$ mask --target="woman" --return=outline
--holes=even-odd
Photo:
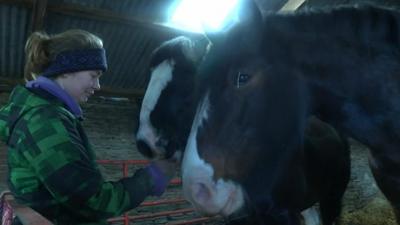
[[[86,31],[80,30],[70,30],[53,36],[37,32],[33,33],[29,38],[25,47],[26,58],[25,73],[25,79],[30,80],[24,87],[18,86],[12,91],[9,103],[0,110],[0,138],[8,145],[9,186],[15,197],[19,202],[31,207],[56,224],[77,224],[88,223],[103,224],[107,218],[119,215],[139,205],[147,196],[152,195],[160,196],[163,192],[175,169],[174,163],[165,161],[156,161],[144,169],[140,169],[131,177],[124,178],[115,182],[105,182],[95,161],[95,156],[80,122],[82,113],[79,103],[86,102],[95,91],[100,89],[99,78],[107,68],[105,52],[100,38]]]

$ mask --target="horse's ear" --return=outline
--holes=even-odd
[[[210,47],[216,47],[219,49],[233,49],[237,52],[246,52],[250,51],[254,52],[259,50],[259,46],[261,39],[262,26],[263,22],[262,14],[256,3],[252,0],[239,0],[238,8],[234,14],[236,18],[236,22],[226,29],[222,31],[217,32],[213,31],[205,26],[204,25],[205,35],[211,44]]]
[[[225,30],[217,32],[213,32],[211,28],[208,29],[206,24],[203,25],[206,35],[211,42],[212,43],[216,44],[222,40],[223,40],[227,33],[238,28],[238,27],[247,33],[249,32],[252,33],[261,29],[262,20],[262,14],[258,6],[254,0],[238,0],[239,2],[237,9],[231,12],[230,16],[234,18],[232,23]]]
[[[236,46],[242,46],[246,49],[257,49],[261,38],[262,25],[263,21],[262,15],[260,10],[254,0],[241,0],[239,9],[238,14],[238,21],[239,19],[238,25],[233,28],[232,31],[234,39]]]
[[[215,31],[211,29],[207,29],[207,27],[204,27],[204,34],[210,45],[211,42],[211,45],[218,45],[223,44],[226,38],[226,31]]]
[[[247,27],[252,28],[259,29],[262,22],[262,15],[260,10],[258,6],[254,0],[240,0],[240,2],[238,11],[238,15],[239,25]]]
[[[211,43],[207,36],[203,35],[205,36],[200,36],[196,38],[193,38],[193,42],[195,54],[196,54],[197,58],[196,64],[198,65],[200,64],[207,53],[210,47]]]

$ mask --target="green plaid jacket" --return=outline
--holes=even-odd
[[[107,218],[117,216],[141,203],[150,193],[154,184],[152,179],[147,170],[139,169],[132,177],[124,178],[115,182],[105,182],[97,166],[94,153],[91,148],[87,138],[78,118],[69,112],[60,101],[45,93],[34,93],[21,86],[17,86],[11,94],[9,103],[0,109],[0,139],[6,143],[8,147],[9,186],[18,201],[33,208],[56,224],[103,224]]]

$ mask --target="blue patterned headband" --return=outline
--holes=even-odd
[[[107,64],[105,51],[102,47],[97,49],[89,49],[68,51],[62,52],[56,56],[56,59],[50,63],[50,65],[39,75],[47,77],[51,77],[62,74],[87,70],[98,70],[107,71]]]

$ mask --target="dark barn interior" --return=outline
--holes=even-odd
[[[102,88],[83,108],[85,119],[83,123],[96,152],[98,160],[104,160],[101,170],[108,179],[119,179],[122,175],[122,162],[126,160],[141,160],[145,159],[136,150],[134,136],[137,114],[147,85],[149,73],[148,62],[152,51],[162,42],[180,35],[195,37],[200,35],[167,27],[162,25],[167,19],[167,10],[176,0],[9,0],[0,0],[0,108],[5,104],[12,89],[18,84],[23,84],[24,52],[24,45],[27,38],[32,31],[44,31],[51,34],[74,28],[85,29],[102,37],[107,53],[109,69],[101,79]],[[352,167],[351,182],[345,195],[344,206],[340,225],[395,225],[394,218],[389,205],[379,191],[368,168],[368,151],[360,144],[352,140]],[[180,191],[179,178],[176,182],[162,198],[166,203],[152,205],[157,199],[148,199],[148,206],[142,206],[128,214],[134,218],[128,224],[223,224],[222,218],[204,218],[193,211],[188,203],[184,201]],[[392,7],[400,7],[400,0],[305,0],[297,10],[322,7],[327,8],[342,5],[351,5],[369,3]],[[0,192],[7,190],[7,155],[6,146],[1,142],[0,147]],[[286,4],[288,0],[256,0],[264,12],[276,12]],[[139,164],[129,165],[129,173],[144,165],[139,161]],[[114,220],[110,220],[110,224],[124,224],[122,217]]]

